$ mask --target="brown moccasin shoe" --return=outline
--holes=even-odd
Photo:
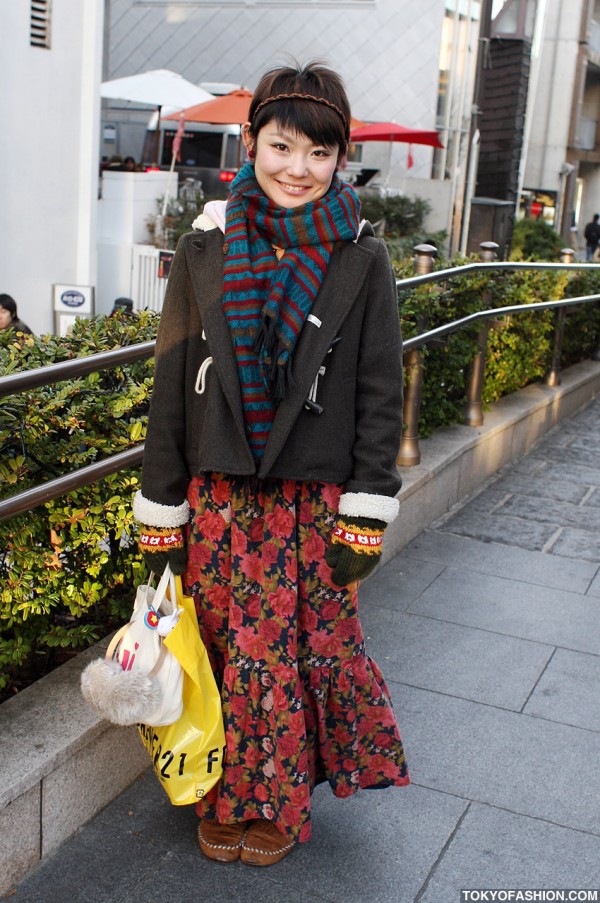
[[[268,820],[259,820],[251,822],[243,837],[240,858],[245,864],[256,866],[269,866],[278,862],[286,856],[295,845],[295,841],[283,834]]]
[[[237,860],[240,856],[244,834],[248,824],[243,822],[232,824],[221,824],[216,821],[201,819],[198,825],[197,833],[199,845],[202,852],[209,859],[221,862],[231,862]]]

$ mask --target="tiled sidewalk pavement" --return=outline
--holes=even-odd
[[[314,838],[276,866],[265,870],[209,863],[197,852],[193,811],[171,809],[150,774],[139,780],[22,882],[10,898],[15,903],[150,903],[207,901],[253,903],[460,903],[460,888],[600,888],[600,401],[595,402],[542,440],[528,455],[509,467],[474,498],[415,539],[361,588],[361,604],[368,649],[388,679],[408,753],[413,783],[409,788],[360,793],[346,801],[336,800],[324,786],[314,792]]]
[[[537,444],[530,453],[508,468],[482,492],[456,514],[448,516],[440,527],[443,531],[569,558],[600,562],[600,402],[596,401],[573,418],[565,422]]]

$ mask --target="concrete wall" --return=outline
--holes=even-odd
[[[177,174],[156,171],[146,173],[104,172],[102,178],[102,197],[98,202],[98,268],[96,302],[96,313],[109,313],[112,309],[114,300],[121,296],[131,297],[132,253],[134,244],[149,244],[151,237],[146,225],[147,219],[158,214],[157,200],[168,194],[172,197],[177,193]]]
[[[425,231],[431,232],[440,231],[446,228],[450,215],[451,193],[451,182],[447,180],[415,179],[406,176],[397,180],[395,187],[398,193],[412,199],[422,199],[428,201],[430,205],[430,212],[425,216],[424,225]]]
[[[36,333],[53,331],[51,292],[52,283],[93,285],[96,279],[95,218],[97,200],[101,62],[104,0],[53,0],[51,14],[51,49],[30,46],[30,3],[3,2],[0,13],[0,100],[3,113],[0,164],[0,289],[14,296],[22,317]]]

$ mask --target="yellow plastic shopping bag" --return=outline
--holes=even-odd
[[[220,696],[204,644],[201,638],[193,600],[183,594],[181,578],[176,577],[177,605],[183,611],[175,627],[164,639],[165,644],[184,668],[183,693],[183,713],[174,724],[158,727],[143,724],[137,725],[141,738],[152,759],[154,771],[173,805],[191,804],[202,798],[221,778],[225,751],[225,739]]]

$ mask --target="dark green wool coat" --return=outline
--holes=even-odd
[[[344,243],[332,253],[329,269],[293,352],[293,387],[277,410],[264,456],[257,469],[246,440],[237,368],[229,330],[222,308],[223,255],[227,250],[221,229],[186,234],[180,241],[172,265],[157,338],[155,379],[142,472],[143,523],[160,525],[169,519],[169,507],[184,505],[190,477],[205,472],[343,483],[345,493],[356,502],[350,512],[392,521],[398,506],[394,497],[402,485],[395,465],[402,429],[402,351],[395,281],[384,241],[375,238],[368,223],[357,243]],[[321,367],[326,371],[317,378],[316,402],[323,408],[321,415],[306,409],[305,402]]]

